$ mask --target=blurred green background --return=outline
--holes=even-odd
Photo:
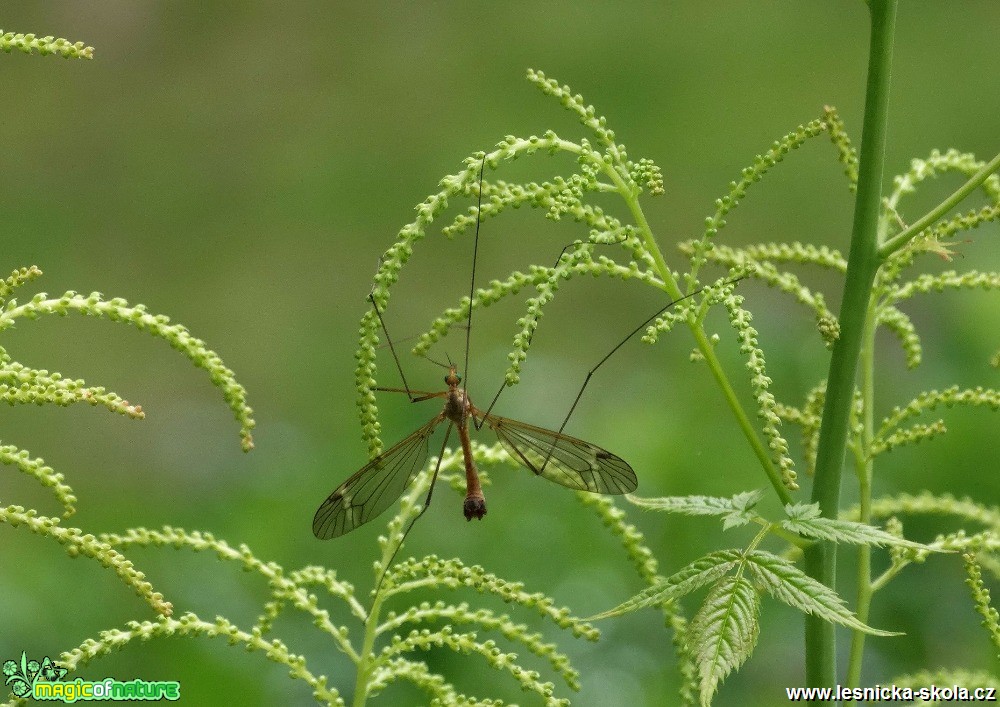
[[[107,386],[148,411],[142,423],[87,407],[2,409],[2,442],[27,449],[66,475],[80,499],[72,524],[93,533],[167,524],[209,531],[290,569],[321,563],[368,591],[380,522],[325,544],[312,538],[309,522],[318,503],[366,459],[355,412],[353,380],[355,337],[377,258],[443,175],[456,172],[463,157],[512,133],[587,136],[570,115],[522,78],[529,65],[571,86],[604,113],[633,158],[652,157],[664,168],[667,195],[644,205],[674,267],[682,265],[672,243],[695,236],[729,181],[773,140],[835,104],[858,143],[868,36],[863,2],[460,3],[142,3],[75,0],[7,6],[2,29],[79,39],[97,48],[94,62],[0,56],[5,96],[2,185],[3,271],[36,263],[46,275],[20,293],[100,290],[169,315],[217,350],[247,388],[258,422],[255,452],[240,453],[235,422],[205,375],[163,343],[131,328],[79,317],[43,319],[6,332],[2,344],[17,360]],[[727,494],[767,486],[706,372],[687,363],[691,340],[679,332],[653,348],[631,342],[597,375],[567,430],[625,456],[638,471],[642,495]],[[642,588],[616,544],[572,494],[505,468],[494,474],[488,518],[467,526],[453,494],[443,492],[407,542],[406,554],[456,556],[550,595],[583,616],[612,606]],[[956,147],[988,159],[998,150],[997,2],[901,3],[895,56],[888,164],[894,174],[934,148]],[[68,559],[51,541],[0,527],[0,657],[54,655],[151,610],[94,562]],[[506,393],[496,411],[550,427],[559,423],[589,367],[661,302],[656,292],[634,284],[579,280],[562,289],[536,336],[522,386]],[[876,599],[870,623],[908,636],[868,640],[864,685],[927,667],[996,668],[970,603],[958,557],[942,557],[909,571]],[[133,647],[88,666],[81,676],[180,680],[188,704],[310,704],[310,691],[281,667],[217,641],[177,639]],[[831,145],[816,139],[755,187],[719,238],[727,244],[797,239],[847,249],[852,203]],[[950,294],[913,299],[906,309],[925,337],[925,364],[908,373],[896,341],[885,336],[879,390],[885,410],[927,387],[998,385],[987,359],[999,344],[995,295]],[[599,644],[575,641],[524,611],[513,615],[562,645],[583,675],[579,705],[670,705],[677,685],[669,636],[651,612],[604,622]],[[945,439],[887,456],[878,469],[877,494],[927,489],[997,501],[996,419],[987,412],[954,411]],[[251,625],[267,595],[263,581],[204,555],[155,549],[130,555],[177,609]],[[824,375],[827,359],[808,313],[753,282],[739,286],[756,320],[778,398],[794,403]],[[471,240],[430,235],[403,274],[386,319],[396,337],[415,335],[467,290]],[[756,655],[723,686],[717,705],[778,703],[780,687],[802,683],[802,618],[768,600]],[[483,282],[534,262],[546,264],[582,231],[522,210],[484,225],[479,277]],[[632,513],[668,574],[708,550],[745,544],[745,531],[722,533],[717,521]],[[470,393],[482,402],[499,384],[519,308],[513,304],[485,311],[475,322]],[[275,632],[349,698],[354,678],[346,657],[301,617],[290,615]],[[478,659],[433,652],[423,656],[467,693],[536,703]],[[380,398],[385,442],[400,438],[433,413],[387,395]],[[996,226],[976,231],[953,268],[995,268],[1000,261]],[[50,494],[6,468],[2,501],[58,512]],[[497,175],[544,180],[570,164],[539,155]],[[916,217],[960,182],[952,177],[929,184],[904,215]],[[407,355],[410,385],[437,389],[442,370]],[[825,273],[804,272],[837,309],[840,283]],[[404,686],[384,694],[381,704],[420,704],[424,696]],[[733,377],[741,375],[731,336],[716,319]],[[435,354],[462,356],[462,336],[452,336]],[[846,552],[840,578],[851,602],[852,559]],[[397,383],[386,351],[379,362],[387,385]],[[920,539],[947,527],[910,525]],[[845,476],[845,503],[855,492]]]

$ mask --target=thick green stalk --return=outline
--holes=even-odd
[[[864,121],[859,159],[859,178],[847,272],[839,319],[840,335],[833,348],[820,433],[812,498],[825,517],[836,517],[839,509],[841,480],[858,364],[874,278],[879,265],[877,235],[884,167],[890,74],[897,0],[870,0],[871,32]],[[833,623],[808,615],[805,621],[806,681],[809,686],[836,686],[836,643]],[[836,553],[831,542],[813,544],[805,553],[805,570],[813,578],[832,588],[836,578]]]

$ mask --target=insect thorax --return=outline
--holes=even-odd
[[[463,425],[469,410],[469,404],[468,399],[464,391],[456,387],[449,389],[444,408],[444,413],[447,418],[458,425]]]

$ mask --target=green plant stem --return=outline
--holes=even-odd
[[[867,316],[860,361],[862,382],[861,391],[864,418],[862,443],[856,447],[855,460],[859,486],[860,523],[872,524],[872,493],[873,463],[871,453],[872,442],[874,438],[875,358],[875,337],[877,321],[875,303],[871,302]],[[855,613],[861,621],[867,625],[873,593],[871,578],[871,546],[862,544],[857,548],[857,580]],[[856,687],[860,685],[862,662],[866,636],[865,632],[854,630],[852,636],[846,682],[847,687]]]
[[[708,337],[700,323],[691,323],[690,327],[698,348],[718,385],[743,434],[760,463],[782,504],[792,503],[793,499],[771,457],[766,443],[758,436],[756,428],[742,405],[720,362]],[[674,300],[684,295],[664,258],[638,200],[638,194],[616,169],[614,165],[595,159],[595,165],[607,175],[614,188],[626,202],[632,214],[647,251],[653,259],[654,267],[662,282],[664,291]],[[550,144],[569,153],[579,155],[585,153],[579,145],[556,137]],[[524,146],[537,150],[542,141],[525,141]],[[487,154],[487,161],[494,157]]]
[[[883,588],[903,570],[909,563],[894,564],[888,568],[871,583],[871,593],[873,594]]]
[[[701,323],[688,323],[699,351],[703,356],[740,428],[768,477],[771,484],[783,505],[793,503],[792,498],[771,458],[766,445],[758,436],[756,429],[740,402],[735,391],[728,378]],[[664,284],[665,291],[673,299],[678,299],[683,295],[661,252],[636,195],[632,193],[619,174],[609,167],[606,171],[618,187],[620,192],[625,199],[641,234],[647,250],[652,256],[657,273]]]
[[[792,504],[794,499],[783,483],[779,472],[776,468],[765,444],[757,435],[756,430],[739,401],[727,377],[703,328],[699,325],[691,325],[691,329],[699,348],[713,376],[722,390],[724,396],[737,421],[739,426],[768,477],[768,479],[783,505]]]
[[[377,596],[373,604],[371,612],[365,626],[365,634],[362,648],[359,654],[360,659],[357,664],[356,682],[352,707],[362,707],[366,704],[368,687],[373,667],[373,657],[374,643],[377,636],[376,628],[378,624],[379,612],[381,601]]]
[[[363,707],[366,703],[368,695],[368,687],[370,683],[375,660],[374,648],[377,637],[381,607],[384,600],[387,596],[387,592],[382,589],[381,575],[388,570],[388,564],[392,559],[399,546],[393,547],[391,542],[385,542],[383,548],[382,558],[376,569],[376,580],[379,581],[378,591],[374,597],[365,625],[365,633],[357,664],[356,684],[352,703],[353,707]]]
[[[857,371],[873,283],[879,264],[877,239],[886,143],[890,73],[897,0],[870,0],[871,22],[870,55],[867,79],[865,110],[859,160],[859,177],[847,271],[839,320],[840,335],[833,348],[818,447],[812,501],[818,503],[824,517],[836,518],[839,510],[841,480]],[[836,648],[834,625],[818,617],[806,616],[805,623],[806,682],[810,686],[832,686],[836,684]],[[806,574],[832,588],[836,585],[836,555],[833,543],[821,541],[804,552]]]
[[[1000,154],[998,154],[973,175],[965,184],[913,224],[889,239],[879,247],[879,256],[886,259],[905,245],[914,237],[937,221],[983,183],[992,174],[1000,170]]]

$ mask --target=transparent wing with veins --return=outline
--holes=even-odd
[[[385,452],[372,460],[338,487],[321,505],[314,516],[312,528],[315,536],[320,539],[328,539],[341,536],[378,516],[396,501],[403,493],[423,467],[428,454],[428,439],[439,423],[446,418],[440,414]]]
[[[637,487],[637,477],[629,464],[616,455],[586,441],[529,424],[495,415],[483,413],[475,408],[472,412],[479,420],[483,420],[495,433],[512,458],[542,477],[568,488],[603,494],[619,495],[635,491]]]

